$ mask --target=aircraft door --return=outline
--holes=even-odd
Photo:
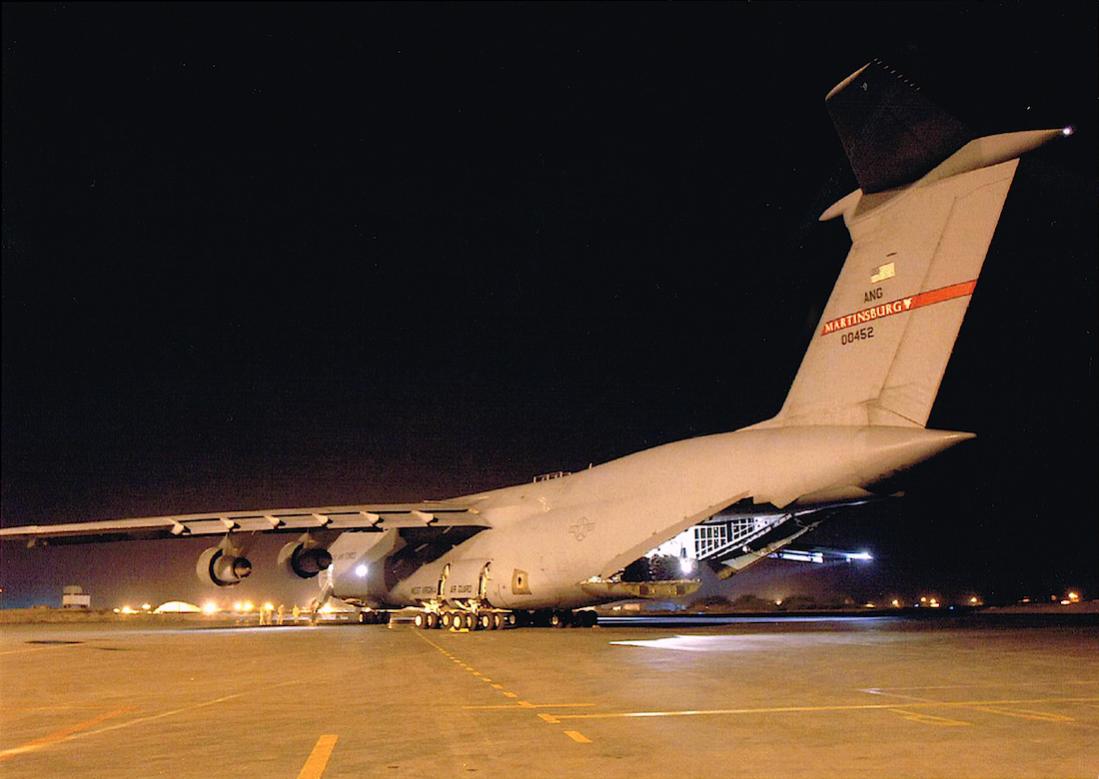
[[[446,596],[446,584],[450,574],[450,563],[447,563],[443,568],[438,582],[437,595],[440,599]]]
[[[484,599],[488,593],[488,568],[490,561],[486,559],[468,559],[455,561],[448,565],[449,571],[445,581],[440,580],[443,588],[441,597],[453,600]]]

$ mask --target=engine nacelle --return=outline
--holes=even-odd
[[[246,557],[227,554],[221,547],[212,547],[205,550],[200,556],[196,565],[196,572],[201,581],[212,583],[220,587],[230,586],[238,584],[252,573],[252,564]]]
[[[333,558],[326,548],[319,546],[308,547],[300,541],[287,543],[279,552],[277,563],[279,568],[287,573],[303,579],[313,578],[333,564]]]

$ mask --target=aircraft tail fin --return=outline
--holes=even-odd
[[[780,414],[759,427],[812,424],[925,426],[1022,153],[1062,134],[1060,129],[1011,133],[969,140],[962,126],[925,100],[912,85],[880,63],[874,61],[843,81],[828,96],[829,109],[862,186],[829,208],[820,219],[843,216],[853,243]]]

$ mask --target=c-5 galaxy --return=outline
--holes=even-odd
[[[662,445],[568,475],[440,501],[233,511],[6,528],[0,538],[35,545],[207,536],[217,541],[197,559],[197,575],[220,588],[237,584],[253,571],[248,548],[260,532],[291,535],[277,562],[294,577],[319,577],[324,596],[334,595],[360,607],[362,621],[382,620],[390,610],[405,608],[422,627],[497,628],[523,622],[594,624],[593,605],[628,598],[685,595],[699,586],[690,576],[702,562],[724,577],[742,570],[806,533],[833,509],[873,499],[877,485],[971,437],[973,433],[927,429],[927,420],[1021,156],[1067,131],[1059,128],[976,137],[886,64],[874,60],[845,79],[827,95],[826,104],[860,187],[824,211],[821,220],[843,217],[853,243],[784,403],[777,416],[744,429]],[[638,564],[677,538],[684,565],[671,569]]]

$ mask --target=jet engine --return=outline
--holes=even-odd
[[[313,578],[333,564],[333,559],[328,550],[321,546],[310,546],[300,541],[296,541],[285,544],[279,552],[277,563],[279,568],[287,573],[303,579]]]
[[[233,555],[228,553],[221,547],[212,547],[207,549],[200,555],[196,567],[196,572],[199,578],[203,581],[211,582],[220,587],[230,586],[238,584],[252,573],[252,563],[241,554]]]

